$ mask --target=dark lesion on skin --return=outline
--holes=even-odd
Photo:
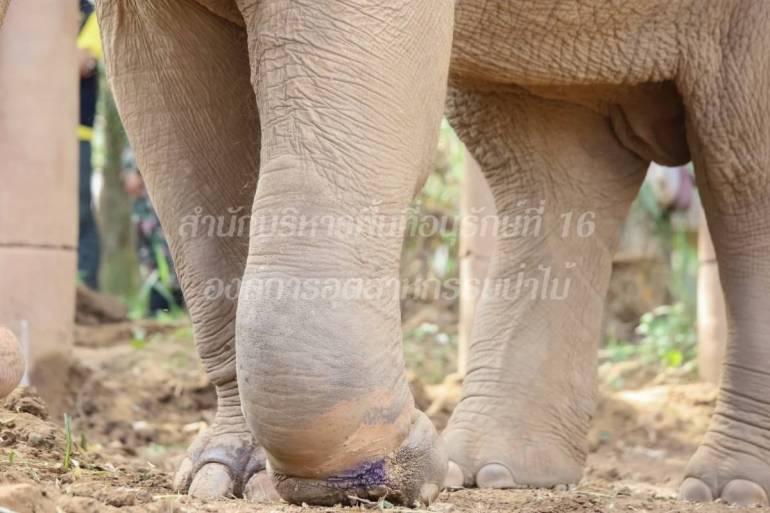
[[[388,480],[388,476],[385,458],[373,461],[367,462],[360,464],[351,470],[329,478],[327,480],[330,486],[345,488],[356,487],[368,488],[374,486],[386,484]]]
[[[387,460],[383,458],[362,463],[350,470],[319,480],[318,483],[322,482],[324,487],[343,490],[358,489],[370,489],[374,487],[387,485],[389,481],[387,469]],[[283,482],[293,478],[285,474],[273,473],[274,479],[278,482]]]
[[[293,503],[302,503],[304,496],[313,497],[315,503],[332,505],[336,504],[353,505],[364,501],[388,498],[397,502],[403,502],[404,497],[400,490],[395,489],[389,475],[387,459],[383,458],[362,463],[350,470],[319,480],[302,480],[301,485],[303,489],[299,494],[284,498]],[[280,492],[283,487],[296,493],[298,490],[296,481],[289,476],[273,473],[272,476],[276,485],[276,489]]]

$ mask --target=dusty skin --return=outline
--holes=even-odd
[[[62,470],[65,440],[61,422],[54,419],[53,405],[43,405],[33,394],[18,389],[0,409],[0,505],[19,513],[186,512],[241,513],[352,511],[348,508],[293,507],[284,503],[249,503],[242,500],[199,500],[173,492],[170,475],[184,457],[190,441],[215,418],[216,398],[195,356],[189,336],[170,334],[154,336],[141,350],[131,345],[129,336],[116,337],[109,326],[81,332],[76,355],[80,363],[72,372],[72,384],[66,404],[57,405],[73,415],[75,448],[72,471]],[[688,457],[706,430],[717,393],[712,386],[668,380],[652,386],[642,372],[637,389],[614,392],[603,385],[596,419],[589,435],[589,452],[586,477],[574,491],[504,490],[465,490],[442,493],[429,511],[450,513],[545,512],[592,512],[645,511],[651,513],[689,512],[712,513],[758,511],[719,504],[690,504],[673,500]],[[443,427],[460,390],[449,390],[447,406],[431,417],[438,427]],[[424,401],[427,393],[419,387],[415,395]],[[94,340],[109,341],[96,346]]]
[[[19,343],[15,336],[11,331],[0,325],[0,361],[3,365],[0,369],[0,400],[4,399],[20,382],[24,373],[25,364]]]
[[[459,0],[421,0],[339,2],[335,0],[223,0],[135,2],[98,0],[109,77],[120,113],[170,243],[193,320],[198,351],[219,396],[219,411],[209,433],[198,438],[176,476],[175,487],[200,498],[252,492],[264,481],[267,457],[284,499],[328,505],[353,492],[373,501],[387,493],[403,504],[430,503],[443,483],[482,487],[566,487],[579,481],[586,463],[589,422],[597,400],[594,367],[604,300],[620,227],[650,160],[677,165],[692,159],[718,258],[731,326],[723,382],[710,430],[687,468],[683,498],[767,504],[770,491],[769,337],[770,145],[770,4],[765,0],[646,0],[605,3],[589,0]],[[451,123],[483,168],[501,215],[514,215],[522,200],[544,205],[545,234],[524,239],[502,236],[491,266],[492,278],[510,278],[522,262],[558,268],[568,259],[574,264],[576,284],[565,301],[524,301],[493,297],[479,305],[464,395],[440,441],[414,408],[403,367],[398,303],[390,297],[356,300],[319,298],[279,299],[242,292],[241,298],[205,298],[207,280],[256,282],[270,278],[397,278],[401,237],[277,238],[259,224],[232,237],[180,233],[186,216],[227,216],[234,208],[262,217],[291,209],[308,216],[342,216],[379,204],[381,215],[402,215],[431,164],[448,79],[447,113]],[[594,213],[596,228],[586,237],[558,237],[552,227],[563,213]]]

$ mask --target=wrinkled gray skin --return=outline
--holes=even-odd
[[[220,398],[217,418],[210,430],[195,442],[176,477],[177,487],[198,496],[265,496],[276,492],[289,501],[332,505],[353,495],[411,504],[433,501],[442,483],[497,487],[565,485],[579,481],[586,454],[586,433],[595,402],[595,362],[603,304],[620,227],[650,160],[679,165],[693,157],[717,252],[730,313],[731,335],[720,398],[710,431],[690,463],[680,494],[688,499],[766,503],[770,487],[770,290],[768,184],[770,165],[770,2],[759,0],[643,0],[609,3],[593,0],[459,0],[455,10],[447,0],[158,0],[150,1],[99,0],[110,79],[119,108],[169,240],[191,314],[200,355]],[[380,291],[362,296],[281,293],[259,287],[267,281],[345,279],[398,279],[401,233],[275,233],[263,219],[288,214],[330,219],[357,216],[371,229],[373,208],[380,216],[401,216],[424,179],[432,160],[449,72],[449,120],[484,168],[501,215],[514,217],[544,200],[543,232],[523,237],[501,233],[491,278],[515,280],[524,263],[531,276],[550,265],[553,278],[572,279],[567,298],[491,295],[480,304],[463,398],[441,439],[415,407],[404,376],[398,297]],[[189,227],[189,215],[230,218],[251,211],[250,233],[212,235]],[[212,280],[240,289],[240,297],[217,293]],[[577,230],[578,218],[588,211],[595,225]],[[573,220],[563,234],[564,214]]]

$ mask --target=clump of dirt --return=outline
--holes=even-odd
[[[101,348],[124,345],[129,341],[134,340],[140,342],[146,338],[160,334],[167,334],[179,329],[179,325],[149,319],[139,321],[122,321],[96,325],[90,324],[79,324],[75,326],[75,344],[81,347]]]
[[[101,293],[93,290],[81,284],[77,286],[76,303],[76,323],[80,325],[97,325],[107,323],[119,322],[127,320],[128,309],[119,298],[111,295]]]
[[[711,414],[716,404],[717,390],[713,385],[697,383],[683,385],[671,386],[666,385],[645,388],[640,390],[622,391],[603,396],[600,402],[591,433],[594,449],[601,445],[622,443],[628,446],[633,445],[648,447],[652,446],[662,450],[691,452],[706,431]]]
[[[4,405],[5,409],[18,413],[26,413],[47,421],[49,415],[47,406],[34,388],[25,386],[20,386],[7,397]]]
[[[166,474],[138,461],[123,461],[113,465],[113,454],[99,446],[89,447],[83,432],[80,437],[74,430],[67,433],[61,424],[48,420],[47,408],[32,388],[19,388],[7,400],[0,412],[0,450],[2,457],[0,464],[0,505],[21,513],[25,511],[56,511],[54,505],[68,512],[72,497],[91,497],[102,505],[119,506],[142,504],[153,501],[152,491],[168,493],[168,478]],[[71,511],[83,511],[76,508]]]
[[[212,421],[217,400],[200,367],[189,332],[149,336],[139,345],[134,336],[103,346],[89,342],[76,348],[77,365],[73,371],[69,412],[72,418],[70,467],[64,465],[68,444],[62,421],[31,389],[18,389],[0,409],[0,505],[17,513],[188,512],[232,513],[246,511],[266,513],[350,511],[344,508],[315,508],[273,504],[248,504],[240,500],[200,501],[173,492],[170,479],[192,439]],[[705,429],[716,398],[713,386],[677,384],[615,392],[605,388],[590,436],[590,453],[585,478],[575,490],[560,492],[536,490],[464,490],[442,494],[430,511],[450,513],[514,511],[534,513],[642,511],[657,512],[713,512],[742,511],[719,504],[698,505],[674,502],[675,491],[688,458]],[[442,385],[426,386],[415,376],[411,381],[421,407],[428,410],[438,426],[443,424],[459,399],[460,378],[450,375]]]

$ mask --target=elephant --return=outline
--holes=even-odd
[[[410,506],[433,501],[443,485],[495,488],[568,486],[580,481],[587,451],[586,435],[597,397],[596,359],[603,305],[621,225],[650,162],[679,166],[693,159],[716,250],[730,317],[730,334],[719,398],[709,431],[688,466],[679,494],[687,500],[767,504],[770,491],[770,323],[769,211],[770,133],[770,4],[765,0],[643,0],[607,3],[596,0],[357,0],[97,0],[109,79],[122,120],[167,236],[192,320],[197,350],[218,396],[218,414],[209,429],[194,442],[175,477],[175,487],[198,497],[278,495],[290,502],[324,505],[379,498]],[[500,230],[488,284],[506,284],[524,268],[572,282],[568,295],[485,293],[478,308],[461,401],[441,436],[414,404],[405,376],[398,299],[386,284],[398,279],[402,231],[379,229],[377,219],[400,219],[428,175],[443,113],[480,164],[493,192],[500,218],[537,217],[530,234]],[[321,283],[375,285],[369,294],[311,291],[307,285]],[[356,230],[306,229],[320,219],[360,224]]]

